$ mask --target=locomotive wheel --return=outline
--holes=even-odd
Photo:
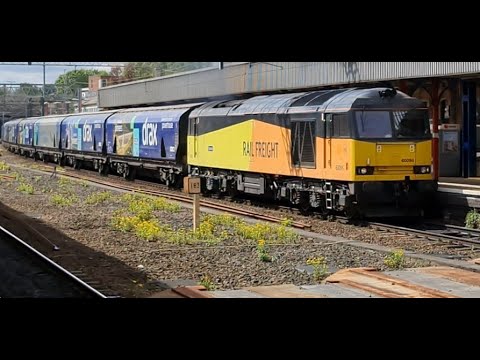
[[[354,207],[347,207],[345,210],[345,214],[348,220],[357,220],[361,219],[362,216],[358,208]]]
[[[232,198],[233,198],[238,194],[238,190],[233,186],[230,186],[228,189],[228,196]]]
[[[299,209],[301,214],[305,216],[306,215],[310,215],[311,213],[311,208],[309,203],[307,202],[303,202],[299,204]]]
[[[308,193],[304,192],[299,192],[298,194],[299,200],[298,207],[302,215],[307,215],[311,214],[311,209]]]
[[[327,220],[329,215],[330,215],[330,214],[329,210],[325,209],[322,209],[321,213],[320,211],[320,218],[323,220]]]

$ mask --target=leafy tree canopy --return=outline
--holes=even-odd
[[[125,79],[130,81],[174,74],[175,73],[183,72],[211,66],[214,63],[208,62],[130,62],[125,65],[122,75]],[[118,69],[115,67],[115,73],[118,74]],[[114,75],[114,69],[112,69],[112,75]]]
[[[62,94],[70,94],[75,95],[78,88],[87,87],[88,85],[88,77],[94,75],[109,76],[108,72],[101,70],[90,70],[82,69],[80,70],[75,70],[67,72],[59,76],[55,82],[57,89],[57,93]]]

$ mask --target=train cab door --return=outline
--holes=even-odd
[[[193,124],[193,157],[196,158],[198,154],[198,131],[199,119],[198,117],[192,119]]]
[[[189,118],[188,121],[189,128],[188,132],[187,149],[187,156],[189,164],[194,163],[194,162],[197,158],[198,154],[198,123],[199,125],[198,117],[194,117],[196,118]]]
[[[325,130],[324,151],[324,167],[326,170],[330,170],[332,165],[332,147],[333,125],[333,114],[324,114],[323,119],[323,125]]]

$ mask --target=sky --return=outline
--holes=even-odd
[[[24,65],[9,65],[9,63],[0,63],[0,84],[7,83],[28,83],[43,84],[43,65],[40,63],[32,63],[32,65],[28,65],[27,63],[18,62],[14,64],[26,64]],[[75,66],[65,66],[65,64],[78,64],[82,65],[85,64],[85,66],[77,66],[77,69],[94,69],[110,71],[110,67],[100,66],[102,67],[94,66],[96,64],[100,65],[107,64],[116,64],[114,63],[84,63],[80,62],[50,63],[47,62],[45,68],[45,84],[53,84],[58,77],[66,72],[75,70]]]

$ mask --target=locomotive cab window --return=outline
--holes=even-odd
[[[190,127],[190,135],[197,135],[197,129],[199,121],[199,118],[190,118],[190,123],[189,121]]]
[[[310,119],[291,119],[291,142],[292,146],[291,150],[292,156],[292,163],[297,166],[315,167],[315,147],[316,135],[315,126],[316,122],[314,118]]]
[[[356,123],[357,130],[359,138],[371,138],[375,139],[380,138],[392,138],[393,136],[390,112],[384,111],[357,111],[355,115]]]
[[[349,127],[347,114],[333,114],[333,118],[332,125],[333,126],[332,133],[332,137],[341,138],[349,138],[350,136],[350,127]]]
[[[392,111],[393,117],[395,134],[397,138],[422,138],[430,136],[430,130],[428,116],[428,111],[419,109],[411,109],[413,110],[401,111]]]
[[[428,113],[426,109],[412,109],[410,110],[396,110],[391,112],[383,111],[357,111],[355,114],[355,122],[359,138],[371,139],[406,138],[428,138],[430,134],[428,118]]]

